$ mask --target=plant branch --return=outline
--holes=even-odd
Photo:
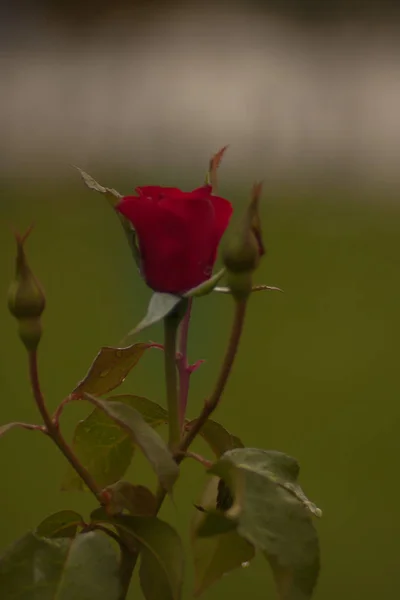
[[[39,431],[47,435],[47,430],[45,426],[40,425],[21,422],[13,422],[0,426],[0,436],[1,436],[7,431],[10,429],[18,427],[24,429],[34,431]]]
[[[72,450],[63,437],[59,429],[59,418],[64,407],[67,403],[75,399],[72,395],[68,397],[60,404],[52,419],[47,409],[41,389],[38,371],[37,350],[29,352],[29,370],[31,386],[36,403],[45,425],[47,434],[49,435],[71,465],[84,482],[88,488],[94,495],[100,504],[104,504],[104,498],[100,489],[90,474],[80,462]],[[118,536],[108,529],[100,526],[96,526],[97,529],[101,529],[119,542],[121,551],[120,572],[121,591],[120,600],[125,600],[127,596],[132,576],[134,570],[138,559],[139,553],[129,547],[122,531],[119,532],[121,536]]]
[[[181,325],[180,333],[179,352],[179,358],[177,359],[177,363],[179,375],[179,419],[180,431],[183,430],[184,423],[188,399],[191,370],[188,363],[188,337],[191,314],[192,302],[191,297],[188,301],[187,309]]]
[[[209,417],[218,405],[231,371],[238,347],[242,332],[245,318],[247,303],[247,299],[242,301],[236,301],[235,314],[230,339],[218,380],[213,393],[210,398],[205,404],[202,412],[187,434],[181,441],[174,455],[176,461],[179,465],[185,457],[190,457],[199,461],[205,466],[210,466],[204,458],[187,451],[189,447]],[[123,585],[123,591],[119,600],[125,600],[129,587],[133,572],[135,568],[139,553],[135,553],[123,551],[121,557],[120,572]],[[167,375],[167,359],[168,353],[172,353],[172,344],[175,352],[176,336],[176,331],[173,339],[172,332],[167,331],[167,324],[165,318],[165,341],[166,373]],[[166,490],[159,485],[156,494],[156,506],[155,515],[157,515],[161,507],[166,496]],[[187,333],[185,333],[186,339],[183,346],[185,352],[185,344],[187,340]],[[168,368],[172,370],[171,366],[168,362]],[[176,378],[176,369],[174,369],[175,373],[174,377]],[[167,376],[167,388],[168,386],[168,374]],[[171,349],[167,341],[171,344]]]
[[[182,460],[185,458],[191,458],[198,462],[202,465],[207,469],[211,468],[212,464],[212,462],[199,454],[191,452],[182,452],[181,451],[180,456],[182,456]]]
[[[53,415],[52,420],[56,427],[58,428],[61,415],[66,405],[76,399],[72,393],[71,395],[67,396],[59,405]]]
[[[71,465],[100,503],[103,504],[103,502],[100,489],[90,474],[80,462],[60,432],[58,426],[52,419],[46,407],[44,397],[41,390],[38,369],[37,351],[33,350],[28,353],[30,382],[34,398],[47,430],[47,433],[57,446]]]
[[[198,434],[207,420],[217,407],[219,403],[232,368],[237,351],[243,328],[246,312],[247,304],[247,300],[235,300],[235,313],[230,338],[223,363],[213,393],[205,403],[202,411],[198,418],[192,424],[192,426],[182,441],[178,449],[178,454],[175,456],[179,464],[183,459],[182,453],[185,454],[195,438]]]
[[[224,360],[221,369],[215,388],[210,398],[205,404],[201,413],[197,419],[192,423],[192,427],[181,441],[174,455],[177,464],[180,464],[188,455],[188,449],[199,432],[207,420],[217,407],[230,374],[231,370],[237,351],[243,328],[246,312],[247,304],[247,300],[235,301],[235,313],[230,337]],[[158,513],[166,496],[166,491],[159,485],[156,494],[156,514]],[[193,459],[194,457],[191,452],[189,454]]]
[[[176,449],[180,441],[181,435],[179,416],[178,381],[177,372],[176,357],[177,334],[179,323],[179,319],[173,314],[164,318],[164,354],[165,374],[169,427],[169,446],[171,450]]]

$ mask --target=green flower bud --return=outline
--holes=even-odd
[[[32,351],[36,350],[41,338],[42,334],[42,326],[40,318],[34,317],[36,318],[24,319],[19,319],[18,324],[19,322],[18,330],[19,336],[28,351]]]
[[[231,271],[227,271],[226,279],[227,285],[235,299],[240,300],[245,300],[252,292],[252,288],[253,284],[252,275],[250,271],[239,273],[235,273]]]
[[[261,192],[261,184],[257,184],[253,187],[252,198],[239,224],[237,231],[229,237],[223,249],[222,257],[227,271],[228,286],[234,295],[245,297],[251,293],[252,283],[251,273],[258,267],[261,256],[266,252],[263,245],[258,205]]]
[[[30,232],[30,230],[23,237],[16,233],[17,252],[15,278],[9,289],[8,296],[8,306],[11,313],[19,322],[19,333],[22,341],[28,349],[32,349],[36,347],[41,337],[41,330],[40,317],[45,307],[45,296],[41,286],[30,269],[24,249],[24,244]]]
[[[258,243],[254,235],[251,230],[245,232],[239,232],[230,238],[224,248],[222,256],[225,267],[229,272],[236,273],[244,273],[253,272],[258,266],[260,259]]]

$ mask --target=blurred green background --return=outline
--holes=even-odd
[[[86,189],[69,163],[78,164],[103,184],[129,194],[137,184],[173,185],[189,190],[202,184],[209,156],[225,144],[231,144],[220,171],[221,193],[239,209],[254,181],[265,178],[262,217],[268,254],[256,276],[257,282],[280,286],[285,293],[254,294],[235,368],[215,418],[250,446],[280,450],[295,456],[301,464],[301,483],[306,493],[324,512],[317,524],[321,539],[322,569],[315,600],[399,598],[400,527],[397,473],[400,455],[398,351],[400,332],[399,302],[400,245],[399,160],[400,152],[400,88],[399,1],[234,0],[227,4],[193,0],[82,1],[16,0],[0,5],[0,287],[0,331],[0,423],[39,420],[28,385],[26,356],[6,306],[6,293],[13,274],[15,249],[12,230],[24,231],[32,222],[35,227],[27,246],[30,262],[48,294],[40,356],[42,387],[52,411],[85,374],[101,345],[118,345],[145,313],[150,294],[139,277],[117,219],[101,196]],[[88,516],[94,504],[90,495],[59,491],[66,464],[56,448],[39,433],[15,430],[0,439],[0,552],[52,512],[70,507]],[[232,304],[230,297],[216,294],[195,302],[189,343],[190,360],[207,359],[193,376],[188,415],[195,418],[215,381],[229,332]],[[185,599],[191,597],[192,573],[188,530],[205,476],[201,465],[185,460],[174,503],[168,500],[160,513],[181,531],[188,551]],[[249,567],[227,575],[203,596],[205,600],[248,597],[257,600],[275,597],[268,566],[260,556]],[[149,351],[120,388],[165,404],[161,352]],[[130,480],[154,486],[154,476],[139,454],[128,471]],[[61,420],[69,440],[77,421],[91,410],[83,405],[70,405]],[[156,325],[139,339],[161,341],[162,327]],[[209,451],[200,441],[196,448],[211,459]],[[136,581],[130,598],[141,598]]]
[[[400,455],[399,425],[400,421],[398,366],[399,312],[399,257],[400,209],[393,191],[329,185],[311,188],[265,186],[262,217],[268,253],[256,277],[258,282],[282,287],[285,293],[254,294],[239,355],[216,419],[250,446],[282,450],[296,457],[301,463],[301,483],[308,496],[323,510],[323,519],[317,523],[322,546],[322,570],[315,600],[396,598],[400,591],[398,576],[400,520],[398,514],[397,468]],[[7,312],[5,298],[12,275],[15,249],[10,227],[23,231],[32,223],[36,226],[27,246],[32,268],[45,287],[48,304],[44,317],[45,332],[39,352],[43,391],[52,410],[83,376],[101,345],[117,345],[143,315],[150,295],[137,274],[118,222],[103,197],[86,189],[73,171],[67,181],[45,181],[4,178],[2,183],[0,253],[0,294],[4,300],[0,315],[2,342],[0,352],[0,423],[15,420],[33,422],[39,419],[29,390],[25,352],[16,335],[16,323]],[[94,503],[88,494],[59,492],[65,464],[57,449],[37,432],[14,431],[0,439],[0,468],[2,475],[0,546],[1,550],[49,514],[63,508],[79,509],[87,516]],[[207,362],[193,377],[188,414],[195,416],[213,385],[228,336],[232,305],[230,297],[216,294],[196,301],[190,335],[190,359],[207,358]],[[227,597],[273,598],[271,578],[264,559],[258,557],[250,567],[230,574],[203,595],[208,600]],[[167,500],[161,515],[176,524],[188,546],[188,526],[205,477],[199,464],[185,461],[174,504]],[[91,173],[100,181],[126,194],[134,185],[147,183],[174,184],[186,189],[197,186],[204,171],[202,164],[198,173],[125,173]],[[161,355],[156,349],[144,357],[121,388],[165,404]],[[239,208],[252,181],[233,187],[221,176],[221,192]],[[85,406],[69,406],[61,421],[69,437],[77,420],[91,410]],[[128,475],[134,480],[154,484],[153,476],[142,458],[136,457]],[[161,327],[156,325],[139,339],[161,340]],[[185,597],[190,597],[192,567],[188,549],[187,568],[189,575]],[[211,458],[208,449],[199,443],[197,448]],[[139,597],[135,586],[130,597]]]

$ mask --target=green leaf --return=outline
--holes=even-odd
[[[226,521],[229,526],[227,532],[216,534],[214,528],[212,537],[201,537],[207,529],[206,523],[212,513],[197,511],[192,522],[192,540],[195,574],[195,595],[198,596],[227,573],[251,561],[255,555],[254,547],[234,530],[232,530],[232,526],[237,527],[234,522],[225,518],[220,512],[220,519]],[[218,479],[214,477],[208,482],[202,495],[201,504],[209,510],[215,508],[217,495]]]
[[[208,419],[202,428],[200,434],[210,447],[217,457],[219,457],[229,450],[237,448],[243,448],[244,446],[241,440],[227,431],[222,425],[210,419]],[[190,423],[188,425],[190,428]]]
[[[123,196],[114,189],[104,187],[96,181],[87,173],[78,167],[75,167],[79,172],[84,182],[88,188],[105,196],[111,207],[115,209],[115,207]],[[141,267],[141,260],[138,242],[135,230],[129,220],[128,220],[118,212],[114,211],[118,217],[122,226],[135,261],[140,271]]]
[[[254,558],[255,552],[254,547],[245,539],[239,535],[235,530],[230,532],[218,535],[211,538],[197,538],[194,549],[195,585],[194,595],[198,596],[229,572],[247,565]]]
[[[36,532],[39,536],[51,538],[71,538],[76,537],[77,529],[83,525],[84,521],[82,516],[77,512],[70,510],[63,510],[51,515],[42,521],[36,529]]]
[[[62,538],[58,539],[49,539],[41,537],[34,533],[29,533],[7,550],[0,560],[0,581],[1,597],[5,600],[117,600],[120,592],[118,565],[118,558],[106,536],[98,531],[78,535],[75,539]]]
[[[78,423],[75,430],[72,445],[74,452],[82,464],[90,473],[101,488],[114,483],[123,477],[131,462],[134,451],[134,447],[131,437],[128,432],[124,429],[102,410],[97,408],[83,420]],[[77,490],[82,491],[86,489],[82,480],[69,465],[61,486],[62,490]]]
[[[171,294],[155,292],[151,298],[146,315],[142,321],[132,330],[128,333],[126,337],[129,337],[138,333],[161,320],[173,311],[182,300],[182,298]]]
[[[143,418],[138,411],[121,402],[109,401],[103,401],[89,394],[84,394],[85,399],[91,402],[98,408],[103,411],[131,436],[134,442],[142,451],[152,466],[162,486],[171,493],[173,485],[179,474],[179,469],[169,449],[163,440]]]
[[[210,469],[210,473],[220,476],[230,488],[234,499],[234,505],[225,513],[228,517],[237,519],[238,533],[256,547],[268,555],[273,570],[281,600],[305,600],[310,598],[317,580],[319,571],[319,546],[317,534],[312,522],[312,515],[321,516],[321,511],[307,499],[297,482],[299,467],[296,460],[282,453],[248,448],[229,451]]]
[[[272,570],[279,600],[308,600],[312,597],[318,576],[319,572],[319,564],[310,564],[299,569],[295,569],[289,566],[282,566],[277,557],[266,552],[262,553],[268,561]]]
[[[168,524],[155,517],[137,517],[124,515],[112,518],[108,517],[103,510],[103,519],[97,510],[98,521],[111,524],[124,531],[135,540],[140,549],[141,563],[139,572],[141,585],[146,600],[179,600],[181,596],[181,589],[183,576],[184,553],[180,538],[174,529]]]
[[[185,298],[200,297],[207,295],[212,292],[215,288],[216,284],[219,282],[226,272],[225,268],[223,268],[209,279],[204,282],[198,286],[190,290],[183,295]]]
[[[138,411],[146,422],[153,427],[168,423],[168,412],[158,404],[147,399],[148,398],[127,394],[122,395],[117,395],[107,398],[108,401],[118,401],[128,405]]]
[[[106,488],[111,497],[110,503],[107,508],[114,514],[120,513],[125,509],[135,516],[152,516],[156,513],[157,503],[155,496],[149,489],[141,485],[134,485],[129,482],[121,480]]]
[[[98,395],[102,395],[107,393],[121,385],[131,370],[138,362],[148,348],[152,347],[152,344],[144,343],[137,343],[130,346],[123,348],[103,347],[96,357],[87,374],[74,390],[73,394],[80,395],[87,393]]]
[[[80,461],[91,474],[100,487],[104,487],[116,482],[123,477],[131,462],[134,451],[134,446],[130,434],[100,409],[96,408],[89,416],[79,422],[75,430],[73,441],[73,448]],[[156,427],[166,422],[168,418],[167,411],[157,404],[145,398],[132,395],[118,395],[107,398],[107,401],[117,401],[137,410],[151,427]],[[85,490],[85,486],[82,480],[69,465],[62,484],[62,490]]]
[[[199,526],[197,532],[198,537],[211,537],[215,535],[223,534],[236,529],[237,525],[235,521],[231,519],[226,518],[220,511],[214,510],[210,510],[204,513],[204,518],[202,522]]]

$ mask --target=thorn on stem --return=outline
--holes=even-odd
[[[191,374],[195,372],[202,364],[206,362],[205,359],[201,359],[190,365],[187,367],[187,371]]]

